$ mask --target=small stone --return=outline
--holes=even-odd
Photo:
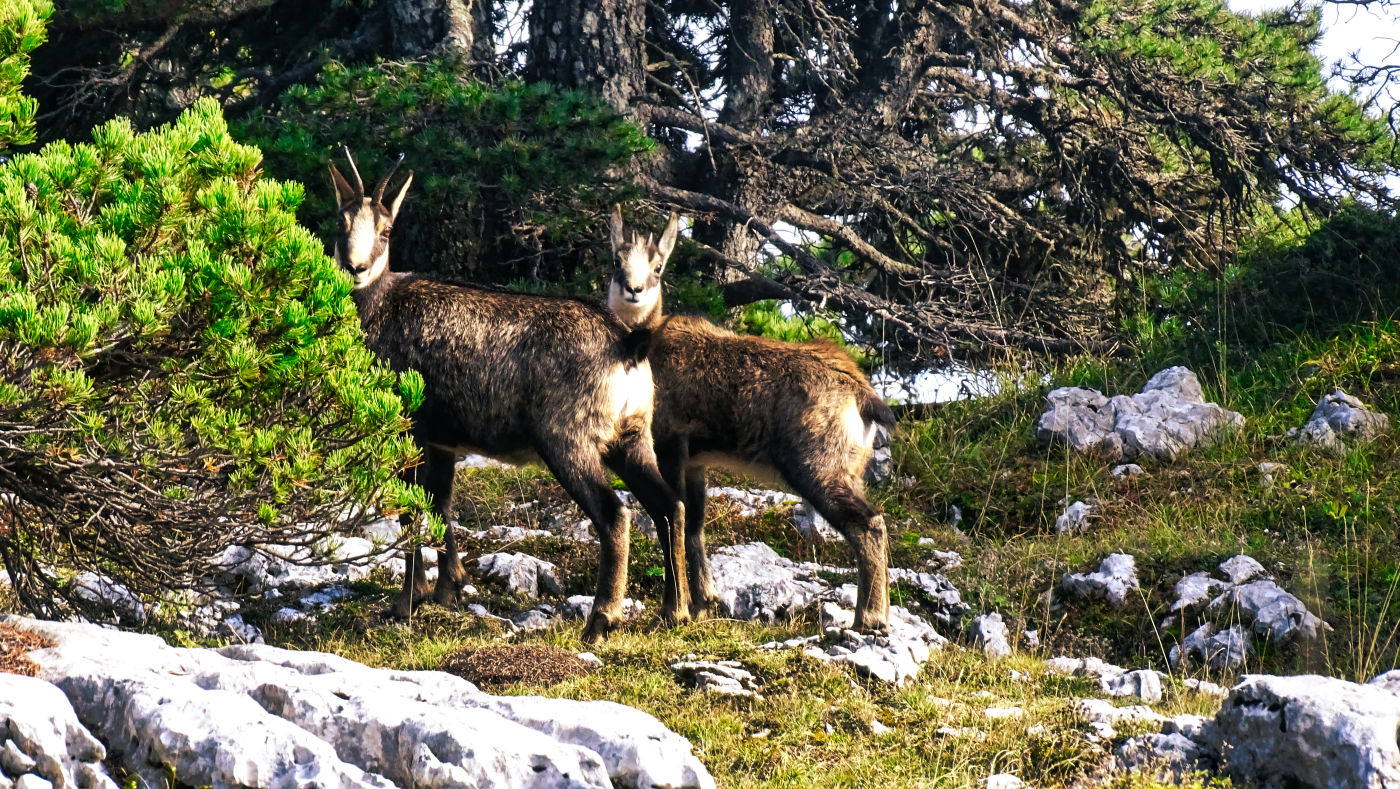
[[[33,771],[37,765],[36,760],[22,751],[14,741],[7,739],[4,744],[3,749],[0,749],[0,764],[6,772],[13,776],[17,776]]]
[[[1230,690],[1220,685],[1204,680],[1193,678],[1188,678],[1183,681],[1183,686],[1188,689],[1206,696],[1223,699],[1228,696]]]
[[[590,652],[585,652],[581,653],[578,653],[577,657],[581,660],[597,667],[602,667],[604,664],[602,660],[594,653]]]
[[[1134,463],[1116,465],[1111,470],[1111,475],[1115,478],[1128,478],[1140,476],[1145,473],[1142,467]]]
[[[893,730],[877,719],[872,719],[870,725],[871,733],[876,736],[886,734]]]
[[[1008,642],[1008,630],[999,613],[991,613],[978,616],[972,622],[968,630],[975,643],[980,644],[985,654],[993,658],[1002,658],[1008,656],[1013,652]]]
[[[1073,501],[1057,519],[1055,525],[1056,534],[1077,534],[1088,530],[1089,520],[1095,509],[1093,505],[1082,501]]]
[[[1024,709],[1017,707],[990,707],[983,710],[987,718],[991,720],[1014,719],[1020,718],[1024,716]]]
[[[1025,630],[1023,633],[1023,638],[1026,648],[1031,649],[1039,648],[1040,644],[1038,629],[1036,630]]]
[[[1086,574],[1065,574],[1061,581],[1062,588],[1070,594],[1088,599],[1105,599],[1112,607],[1121,608],[1126,604],[1128,592],[1139,588],[1135,570],[1134,558],[1129,554],[1110,554],[1101,563],[1098,571]]]
[[[1228,578],[1231,585],[1240,585],[1258,578],[1268,578],[1267,571],[1258,561],[1244,554],[1240,554],[1221,563],[1218,568],[1223,575]]]
[[[1000,773],[986,777],[980,784],[981,789],[1026,789],[1029,785],[1013,774],[1005,773]]]
[[[14,789],[54,789],[54,785],[49,781],[37,775],[30,773],[19,776],[14,782]]]
[[[804,500],[793,508],[792,514],[795,527],[808,541],[820,543],[833,542],[841,539],[840,533],[808,502]]]

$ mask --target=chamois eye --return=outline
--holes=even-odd
[[[654,273],[658,274],[658,275],[662,273],[662,265],[657,265],[654,269]]]

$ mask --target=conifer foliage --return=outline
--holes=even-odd
[[[261,177],[259,150],[233,142],[216,101],[202,100],[169,126],[138,134],[121,119],[94,129],[90,144],[54,143],[0,166],[0,557],[26,607],[45,616],[84,610],[87,601],[71,589],[75,571],[91,570],[149,599],[200,586],[226,546],[315,545],[334,523],[351,524],[369,506],[391,512],[422,507],[422,494],[395,479],[416,454],[403,432],[423,386],[416,374],[396,378],[362,344],[348,281],[293,215],[304,196],[301,185]]]

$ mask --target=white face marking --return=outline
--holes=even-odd
[[[388,244],[379,244],[379,234],[375,213],[368,198],[364,198],[361,206],[350,216],[348,232],[342,231],[345,239],[344,253],[349,259],[342,259],[342,247],[338,244],[335,251],[338,263],[354,276],[356,289],[365,287],[374,282],[386,270],[388,263]],[[376,248],[380,250],[376,257]]]
[[[664,263],[648,254],[648,246],[639,240],[635,240],[618,252],[619,259],[608,289],[608,305],[615,315],[627,325],[634,325],[650,314],[659,300],[661,295],[660,274],[654,270]]]

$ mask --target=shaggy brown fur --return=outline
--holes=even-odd
[[[335,247],[337,260],[356,277],[355,299],[368,347],[395,370],[418,370],[426,384],[423,404],[414,415],[413,437],[423,449],[424,461],[411,475],[432,497],[434,510],[448,523],[455,461],[464,452],[475,451],[511,462],[542,461],[593,522],[601,543],[598,594],[583,637],[601,639],[620,618],[625,592],[629,531],[626,512],[609,484],[604,468],[613,469],[637,496],[663,535],[675,534],[674,540],[663,540],[671,577],[661,612],[674,620],[689,617],[679,528],[671,530],[675,498],[658,472],[651,439],[653,387],[646,355],[650,332],[629,330],[605,310],[591,302],[487,290],[386,270],[387,237],[407,182],[389,208],[380,201],[384,180],[370,199],[331,168],[341,202],[342,230]],[[453,529],[448,529],[434,599],[445,604],[455,603],[465,578]],[[394,603],[393,613],[403,616],[429,592],[420,555],[416,549],[410,552],[404,589]],[[369,220],[375,222],[373,235],[355,236]]]
[[[643,302],[656,305],[642,314],[629,314],[626,306],[614,310],[626,322],[654,329],[650,358],[657,391],[653,433],[663,476],[684,499],[686,515],[685,544],[692,613],[704,614],[716,601],[703,539],[707,466],[715,465],[744,473],[774,474],[810,503],[846,537],[856,555],[858,574],[857,629],[883,629],[888,624],[888,586],[885,523],[864,496],[864,472],[869,459],[876,426],[893,427],[895,417],[848,354],[830,342],[792,343],[736,334],[699,318],[662,315],[659,293]],[[648,244],[653,260],[650,270],[657,270],[655,246],[634,237],[633,244]]]

